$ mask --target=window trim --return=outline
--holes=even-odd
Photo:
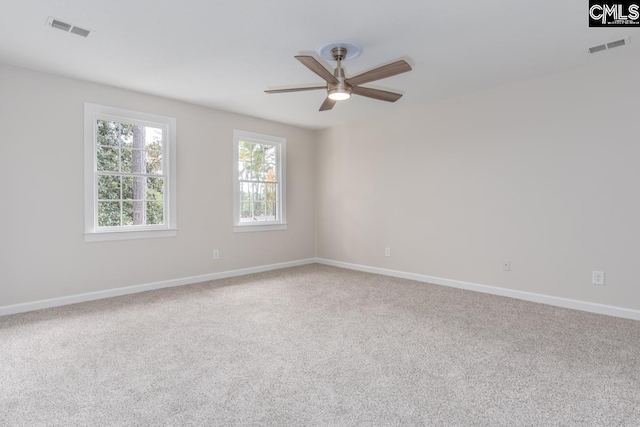
[[[233,232],[255,232],[281,230],[287,230],[286,209],[286,138],[244,131],[235,129],[233,135]],[[276,167],[278,175],[278,194],[277,196],[278,204],[277,208],[280,215],[278,221],[271,221],[260,224],[245,222],[240,222],[240,181],[238,175],[238,166],[239,160],[238,153],[240,140],[253,143],[264,143],[277,146],[277,158]]]
[[[169,117],[89,103],[84,103],[84,205],[85,217],[84,242],[170,237],[177,236],[176,175],[176,119]],[[97,221],[97,157],[96,124],[98,119],[121,120],[127,123],[146,125],[163,128],[163,171],[167,171],[165,175],[164,213],[165,217],[163,225],[114,227],[108,230],[97,228]]]

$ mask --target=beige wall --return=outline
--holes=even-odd
[[[640,256],[640,137],[638,132],[640,56],[631,57],[412,109],[394,106],[388,115],[316,132],[109,87],[0,64],[0,178],[3,182],[0,221],[4,227],[0,241],[0,306],[313,257],[317,249],[317,257],[631,308],[640,309],[640,281],[634,267]],[[89,243],[83,243],[83,102],[91,102],[178,118],[178,238]],[[287,137],[288,231],[255,233],[232,233],[232,132],[234,128]],[[590,286],[592,269],[606,271],[606,287]],[[502,260],[511,260],[512,272],[502,272]],[[221,260],[212,260],[211,250],[220,249]],[[384,247],[392,248],[392,257],[384,257]]]
[[[311,131],[248,117],[218,111],[106,86],[64,78],[16,67],[0,64],[0,148],[2,192],[0,258],[0,306],[236,269],[314,257],[314,136]],[[177,121],[178,237],[172,238],[83,243],[83,102],[94,103],[174,117]],[[232,129],[270,134],[287,138],[287,230],[251,233],[232,233]],[[220,249],[222,259],[212,260],[212,249]]]
[[[640,276],[636,267],[640,264],[640,117],[639,56],[634,56],[412,109],[390,108],[388,115],[320,131],[317,146],[316,236],[317,256],[323,258],[636,309],[640,309]],[[606,271],[606,287],[590,285],[592,269]],[[502,260],[511,260],[511,272],[502,272]],[[392,248],[392,257],[384,257],[384,247]]]

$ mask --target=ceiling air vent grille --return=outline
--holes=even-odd
[[[70,33],[78,35],[86,38],[91,32],[91,31],[59,20],[52,17],[48,17],[47,24],[54,28]]]
[[[600,45],[589,48],[589,53],[593,54],[594,53],[602,51],[607,49],[607,47],[605,44],[601,44],[603,45]]]
[[[629,37],[625,37],[625,38],[618,40],[595,46],[589,48],[589,53],[592,53],[591,54],[614,48],[622,46],[624,46],[630,43],[630,39]]]
[[[72,27],[71,25],[55,19],[53,19],[50,25],[54,28],[62,30],[68,32]]]
[[[72,33],[83,37],[87,37],[90,33],[90,31],[76,26],[73,26],[70,31]]]
[[[607,43],[607,48],[610,49],[612,48],[626,45],[626,41],[625,39],[621,39],[613,42]]]

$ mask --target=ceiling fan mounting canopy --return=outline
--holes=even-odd
[[[348,41],[332,41],[324,44],[317,48],[317,52],[319,56],[328,61],[335,60],[331,51],[335,48],[343,48],[347,50],[347,54],[345,56],[342,60],[348,60],[353,59],[359,56],[363,49],[358,44]]]
[[[320,111],[331,110],[337,101],[348,99],[354,94],[388,102],[394,102],[401,98],[402,94],[370,88],[362,87],[360,85],[406,72],[412,69],[406,61],[401,60],[371,70],[347,79],[341,61],[355,57],[362,51],[358,45],[348,42],[335,42],[321,46],[318,50],[319,54],[328,59],[336,61],[337,65],[333,73],[328,70],[313,57],[304,55],[294,57],[326,82],[326,86],[320,86],[269,90],[264,91],[269,94],[326,89],[327,97],[321,106]],[[348,44],[352,45],[356,53],[350,53]]]

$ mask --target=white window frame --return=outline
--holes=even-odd
[[[234,191],[233,198],[233,216],[234,232],[250,232],[261,231],[284,230],[287,228],[286,216],[286,140],[285,138],[238,130],[234,130],[233,143],[233,186]],[[278,221],[267,221],[255,223],[244,222],[240,222],[240,181],[238,173],[239,155],[239,141],[261,144],[267,144],[276,146],[276,168],[278,187],[278,191],[276,196],[277,202]]]
[[[119,240],[172,237],[177,235],[176,176],[176,119],[158,115],[89,103],[84,103],[84,126],[85,180],[84,184],[85,220],[84,241],[89,242]],[[162,129],[163,133],[163,171],[165,171],[164,206],[164,225],[144,225],[98,228],[98,222],[97,137],[97,120],[111,120],[138,125],[149,126]]]

